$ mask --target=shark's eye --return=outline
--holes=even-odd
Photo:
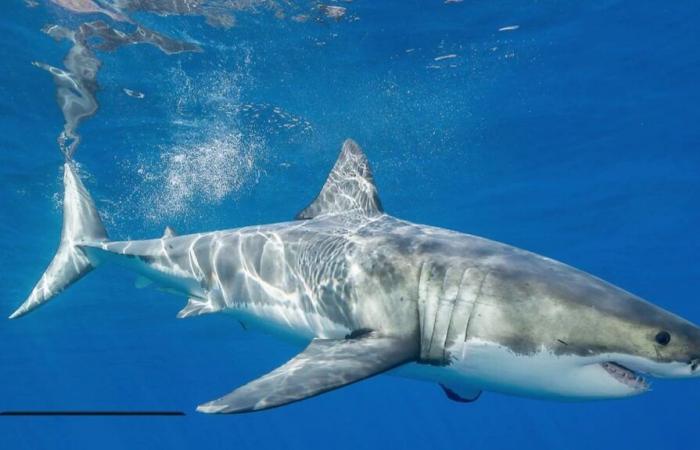
[[[666,331],[661,331],[657,333],[655,337],[655,341],[659,344],[663,346],[665,346],[669,343],[671,339],[671,335]]]

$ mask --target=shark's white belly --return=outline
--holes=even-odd
[[[465,342],[454,346],[449,349],[454,358],[448,366],[433,366],[414,363],[396,371],[397,375],[442,383],[448,386],[456,386],[521,396],[562,400],[580,400],[622,397],[640,393],[613,379],[598,363],[606,359],[615,360],[615,355],[599,356],[588,358],[570,355],[556,355],[544,349],[531,355],[516,354],[510,349],[499,344],[478,339],[469,339]]]

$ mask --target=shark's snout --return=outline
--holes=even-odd
[[[700,356],[692,356],[687,359],[678,361],[654,361],[633,357],[620,357],[622,366],[635,373],[647,377],[651,377],[661,379],[691,378],[700,377]]]
[[[695,377],[700,376],[700,356],[695,356],[690,358],[690,363],[689,361],[688,365],[690,368],[690,375],[691,377]]]

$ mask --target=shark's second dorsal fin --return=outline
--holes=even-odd
[[[352,139],[347,139],[344,143],[340,154],[320,193],[312,203],[296,215],[296,220],[310,219],[324,214],[353,213],[362,214],[370,217],[382,213],[383,211],[367,158],[359,146]]]
[[[171,227],[170,226],[166,226],[162,237],[165,238],[169,238],[174,237],[178,235],[175,230]]]

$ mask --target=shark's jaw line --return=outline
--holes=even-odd
[[[650,385],[643,376],[628,368],[618,363],[610,361],[601,363],[601,367],[607,371],[611,376],[619,382],[627,386],[640,392],[640,393],[648,391],[650,389]]]
[[[558,400],[585,400],[634,396],[650,390],[644,375],[674,378],[700,376],[700,328],[599,279],[554,260],[479,237],[401,220],[384,213],[366,156],[355,142],[347,140],[319,195],[293,221],[180,236],[168,227],[161,238],[130,241],[110,241],[92,199],[70,158],[64,164],[64,218],[61,242],[55,257],[26,301],[9,318],[17,318],[44,304],[92,270],[107,262],[118,263],[139,275],[138,287],[151,285],[189,299],[177,316],[183,318],[218,312],[231,313],[244,328],[260,328],[308,347],[286,364],[220,398],[201,405],[200,411],[210,413],[238,413],[267,409],[308,398],[387,371],[440,383],[449,399],[466,403],[476,401],[483,390]]]

